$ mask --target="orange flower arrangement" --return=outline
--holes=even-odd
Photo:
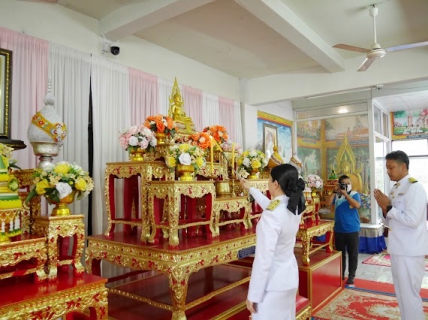
[[[210,147],[210,136],[208,133],[204,132],[197,132],[193,134],[188,138],[188,143],[192,144],[190,145],[195,145],[204,150]]]
[[[218,125],[211,125],[213,126],[205,127],[203,131],[203,132],[207,132],[210,135],[219,143],[223,143],[227,141],[228,139],[228,134],[226,128],[222,126]]]
[[[145,121],[145,126],[150,129],[154,132],[161,133],[165,133],[173,138],[176,132],[176,126],[174,121],[171,117],[162,115],[163,114],[158,114],[156,115],[147,117]]]

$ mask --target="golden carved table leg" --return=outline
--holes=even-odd
[[[303,254],[302,253],[303,264],[305,265],[309,265],[310,259],[309,260],[310,243],[310,239],[306,233],[303,233],[301,239],[302,244],[302,248]]]
[[[169,245],[172,246],[176,246],[179,244],[178,231],[179,217],[180,209],[180,204],[181,196],[179,192],[175,190],[175,188],[169,192],[169,194],[168,198],[170,207],[169,208],[169,218],[168,216],[169,222]]]
[[[185,274],[184,268],[174,268],[171,273],[168,273],[168,278],[170,286],[170,292],[172,301],[173,309],[172,316],[172,320],[186,320],[185,310],[185,306],[187,294],[189,274]]]

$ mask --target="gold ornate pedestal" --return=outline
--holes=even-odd
[[[80,276],[84,271],[81,260],[85,243],[85,229],[83,221],[84,215],[71,215],[69,216],[39,216],[35,218],[34,231],[35,234],[46,237],[47,244],[48,248],[47,252],[48,256],[48,280],[55,280],[57,277],[57,267],[71,264],[74,268],[74,272],[75,276]],[[65,237],[73,237],[74,239],[71,257],[60,257],[58,245],[58,241]]]
[[[330,253],[333,249],[332,242],[333,238],[334,222],[335,221],[321,220],[319,225],[316,225],[309,228],[300,228],[297,233],[296,237],[302,241],[302,250],[303,252],[302,257],[304,265],[309,265],[310,260],[309,255],[323,248],[326,248],[326,252]],[[316,236],[320,236],[324,235],[326,233],[327,237],[326,243],[320,245],[316,245],[314,249],[312,249],[312,238]]]
[[[206,226],[207,238],[215,234],[213,224],[212,205],[215,198],[215,187],[213,181],[151,181],[148,185],[148,223],[151,227],[151,234],[148,240],[151,243],[159,243],[159,229],[164,230],[164,237],[169,237],[169,242],[170,246],[176,246],[179,244],[178,231],[180,229],[193,228],[197,226]],[[204,218],[199,217],[198,210],[195,199],[206,196],[205,207],[202,211]]]
[[[104,235],[109,236],[114,232],[116,224],[121,224],[133,227],[142,226],[141,240],[145,242],[150,234],[150,225],[147,224],[147,182],[156,179],[163,179],[170,181],[175,179],[175,173],[170,171],[163,161],[147,161],[143,162],[125,162],[107,163],[105,171],[105,196],[108,227]],[[115,199],[115,179],[126,179],[124,188],[126,192],[124,192],[124,217],[120,218],[116,217]],[[132,218],[132,207],[135,202],[134,211],[141,210],[141,217]],[[157,152],[166,153],[169,146],[162,146],[157,148]],[[138,192],[134,192],[135,186],[133,185],[138,185],[138,175],[141,180]],[[140,199],[135,199],[134,194],[140,195]]]
[[[23,281],[18,284],[8,284],[2,287],[3,294],[0,297],[0,319],[29,319],[34,320],[57,319],[71,312],[84,312],[88,307],[90,311],[89,320],[108,320],[108,313],[107,288],[105,287],[106,279],[91,275],[85,274],[79,278],[75,278],[70,274],[60,274],[57,282],[37,284],[28,283]]]
[[[0,280],[11,277],[21,275],[25,275],[35,273],[35,282],[40,282],[46,279],[47,276],[44,270],[44,266],[47,260],[46,239],[43,237],[31,237],[22,237],[23,240],[0,244],[0,267],[8,267],[17,265],[18,263],[32,259],[36,260],[36,265],[35,267],[22,270],[2,273],[0,272]],[[7,294],[5,291],[3,294]]]
[[[223,197],[219,198],[216,198],[213,205],[214,227],[214,233],[217,237],[220,233],[220,227],[228,225],[239,224],[241,229],[247,229],[251,226],[251,222],[249,216],[251,210],[250,205],[246,197]],[[223,214],[238,214],[238,218],[224,219],[220,216]]]
[[[86,250],[86,264],[87,272],[99,275],[101,260],[105,260],[119,266],[126,267],[136,270],[153,270],[168,276],[172,305],[156,301],[116,289],[110,289],[110,292],[128,297],[155,307],[172,311],[172,319],[186,320],[186,311],[206,301],[219,294],[249,281],[249,277],[212,292],[198,299],[186,304],[188,281],[191,274],[208,267],[233,261],[238,260],[238,253],[242,250],[255,245],[255,234],[250,232],[244,236],[237,230],[235,236],[220,237],[215,241],[199,242],[199,245],[180,244],[178,248],[170,250],[167,244],[163,246],[153,246],[141,244],[138,240],[123,236],[123,233],[115,233],[112,238],[101,236],[88,236],[88,246]]]

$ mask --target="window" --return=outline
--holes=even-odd
[[[425,189],[428,195],[428,173],[426,168],[428,161],[428,139],[422,139],[420,140],[401,140],[392,142],[392,151],[400,150],[405,152],[409,157],[410,164],[409,165],[409,174],[421,182]]]

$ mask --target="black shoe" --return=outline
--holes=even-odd
[[[345,275],[343,273],[342,278],[343,281],[345,279]]]
[[[347,285],[353,285],[354,283],[354,282],[353,278],[348,278],[346,282]]]

